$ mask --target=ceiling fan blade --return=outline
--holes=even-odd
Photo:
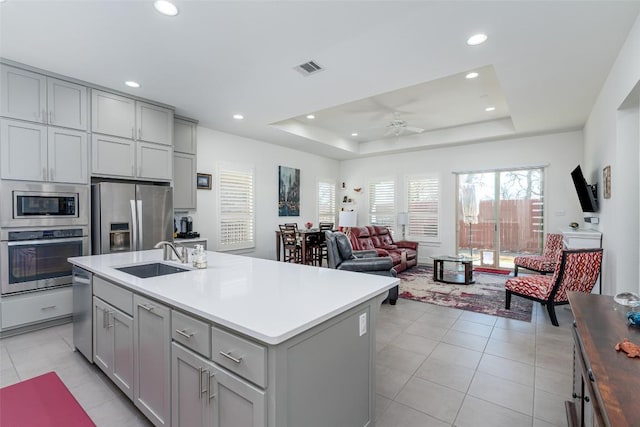
[[[425,131],[426,130],[421,128],[410,126],[405,126],[404,129],[406,129],[408,131],[416,133],[421,133]]]

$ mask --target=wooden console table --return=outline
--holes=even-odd
[[[640,328],[628,325],[626,317],[629,308],[616,304],[611,296],[589,294],[570,292],[568,297],[575,319],[573,333],[575,345],[574,366],[574,384],[573,401],[566,401],[568,423],[570,427],[575,426],[623,427],[640,425],[640,359],[627,357],[625,353],[614,351],[615,344],[626,338],[640,345]]]

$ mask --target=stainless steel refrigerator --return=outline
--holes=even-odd
[[[162,240],[173,241],[173,190],[170,186],[124,183],[103,182],[92,185],[92,240],[93,254],[101,254],[152,249],[155,244]]]

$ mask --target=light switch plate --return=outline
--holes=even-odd
[[[367,333],[367,322],[366,313],[364,313],[359,316],[359,336],[362,336]]]

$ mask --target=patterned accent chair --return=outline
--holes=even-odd
[[[505,284],[506,293],[505,300],[505,308],[510,309],[511,298],[512,294],[536,301],[546,305],[553,326],[559,326],[555,312],[555,305],[568,304],[567,292],[572,291],[590,293],[594,286],[601,271],[601,265],[603,253],[603,249],[580,249],[578,250],[561,250],[561,261],[553,276],[538,275],[515,277],[508,279]]]
[[[546,237],[545,243],[542,255],[526,256],[514,257],[514,276],[518,276],[518,268],[520,267],[543,274],[552,273],[556,270],[562,249],[563,249],[563,238],[562,234],[554,234],[548,233]]]

